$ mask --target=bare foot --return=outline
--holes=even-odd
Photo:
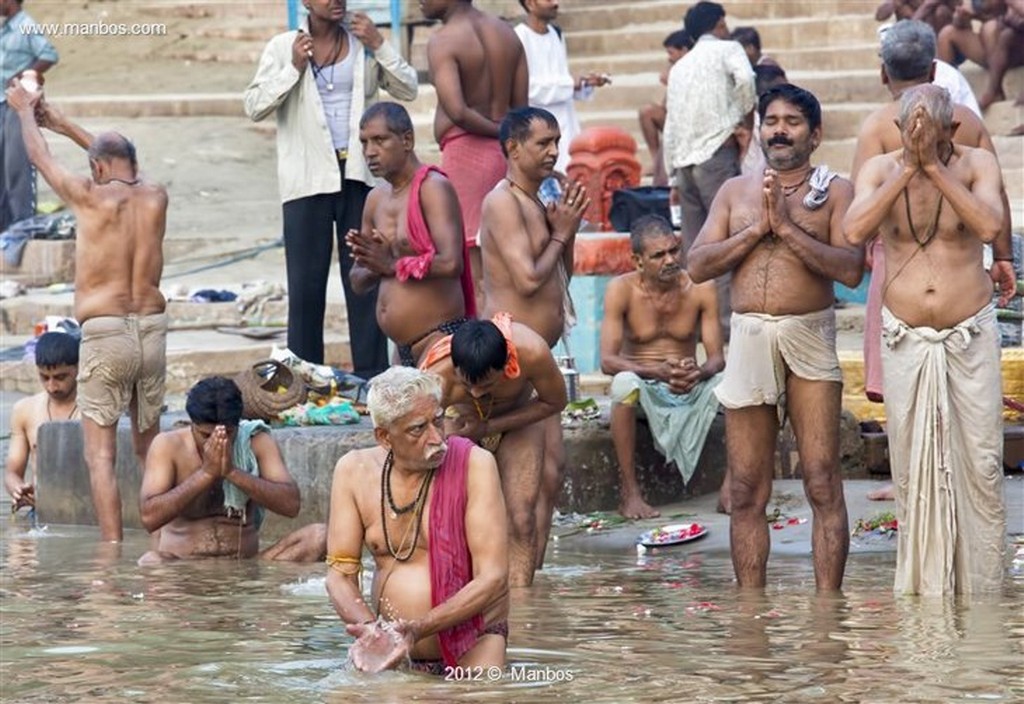
[[[1005,100],[1005,95],[1001,89],[997,92],[986,91],[979,99],[979,106],[982,111],[986,111],[993,103]]]
[[[894,485],[890,482],[885,484],[882,488],[872,491],[867,494],[867,499],[874,501],[894,501]]]
[[[631,519],[645,519],[659,517],[661,513],[649,505],[638,496],[634,497],[623,498],[620,504],[619,513],[625,517]]]
[[[1021,124],[1012,129],[1008,134],[1008,136],[1024,136],[1024,124]]]

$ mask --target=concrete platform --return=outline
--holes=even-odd
[[[274,429],[273,433],[289,468],[302,490],[303,506],[299,517],[294,521],[267,516],[267,535],[286,533],[292,525],[326,520],[332,474],[336,461],[349,450],[375,445],[371,424],[365,417],[360,424],[351,426]],[[52,469],[41,473],[38,492],[40,520],[51,523],[95,525],[88,474],[84,461],[80,424],[49,423],[40,428],[38,466]],[[565,429],[568,466],[565,488],[559,504],[562,510],[584,512],[615,509],[618,499],[618,475],[606,417],[601,421]],[[655,451],[645,424],[638,426],[637,447],[637,475],[650,501],[663,503],[717,491],[725,474],[724,419],[720,417],[714,423],[697,470],[688,487],[684,486],[679,472]],[[117,472],[126,527],[141,527],[138,517],[138,498],[142,475],[131,449],[131,433],[126,421],[118,429]],[[164,430],[185,419],[183,414],[164,415],[161,424]]]
[[[665,516],[684,515],[671,522],[699,522],[709,530],[706,536],[692,543],[646,551],[638,560],[653,560],[682,557],[690,553],[729,553],[729,517],[716,512],[716,497],[700,496],[659,507],[663,518],[631,522],[595,532],[582,531],[560,536],[573,530],[555,529],[550,549],[582,554],[636,553],[637,539],[641,533],[669,522]],[[812,515],[800,481],[777,479],[773,485],[773,495],[769,505],[769,513],[778,507],[786,519],[793,518],[805,522],[791,525],[784,519],[782,528],[770,530],[772,554],[809,556],[811,552]],[[880,486],[880,482],[871,480],[844,480],[844,491],[851,533],[858,519],[869,519],[883,512],[895,512],[895,502],[869,501],[867,494]],[[1024,533],[1024,475],[1006,476],[1004,483],[1004,494],[1007,513],[1007,533],[1011,536]],[[875,535],[865,535],[851,538],[850,553],[896,552],[896,539]]]
[[[281,535],[296,525],[326,520],[332,472],[336,461],[348,450],[375,445],[371,424],[365,417],[360,424],[350,426],[273,429],[273,433],[289,468],[301,488],[303,500],[301,514],[293,521],[267,516],[267,535]],[[84,461],[80,424],[64,422],[47,424],[40,428],[38,466],[45,468],[38,482],[38,510],[41,521],[52,523],[95,525],[87,467]],[[608,401],[604,398],[602,418],[565,429],[567,468],[565,484],[557,507],[564,512],[586,512],[617,509],[619,488],[618,468],[608,426]],[[638,423],[636,459],[638,479],[648,501],[658,506],[687,498],[718,493],[726,466],[724,417],[720,415],[714,420],[697,468],[689,484],[685,486],[678,471],[656,452],[646,423]],[[137,503],[142,474],[131,448],[131,433],[126,421],[119,426],[116,473],[122,497],[122,510],[126,527],[140,527]],[[846,415],[843,424],[842,456],[844,477],[867,477],[857,421]],[[791,478],[798,469],[790,457],[792,442],[784,430],[776,458],[777,476]],[[181,413],[165,415],[160,423],[165,430],[186,418]]]

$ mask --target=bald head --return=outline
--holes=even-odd
[[[945,88],[930,83],[916,86],[904,92],[901,99],[900,124],[907,125],[912,114],[919,106],[923,106],[925,111],[934,122],[942,129],[950,129],[953,122],[953,105],[950,95]]]
[[[109,163],[119,160],[127,161],[134,172],[137,168],[136,150],[132,142],[119,133],[113,132],[106,132],[97,136],[89,148],[88,155],[90,159]]]

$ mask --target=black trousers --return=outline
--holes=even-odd
[[[349,336],[355,374],[368,379],[387,368],[387,341],[376,320],[377,289],[365,295],[358,295],[352,291],[349,275],[353,262],[344,238],[348,229],[360,229],[364,204],[370,188],[361,182],[345,180],[341,192],[315,195],[286,202],[283,206],[284,237],[288,288],[288,344],[291,351],[309,362],[324,363],[323,335],[327,285],[335,240],[337,241],[342,282],[346,304]]]

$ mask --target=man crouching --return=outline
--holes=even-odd
[[[410,660],[413,669],[442,675],[446,668],[504,666],[507,637],[508,565],[505,508],[494,456],[462,437],[445,438],[441,380],[435,374],[396,366],[373,379],[367,401],[379,447],[350,451],[338,461],[334,472],[328,526],[327,589],[332,604],[356,640],[350,650],[351,662],[360,670],[377,672]],[[375,561],[371,606],[362,599],[361,556],[364,542]]]
[[[185,408],[192,424],[157,435],[148,454],[140,494],[141,523],[152,533],[160,530],[157,550],[146,553],[139,561],[142,566],[170,559],[217,557],[255,557],[259,552],[259,531],[265,509],[291,518],[300,511],[300,493],[265,422],[241,420],[243,405],[241,392],[232,380],[218,376],[199,381],[189,392]],[[309,561],[321,559],[324,554],[324,524],[313,524],[290,534],[264,552],[261,557],[278,560]]]

